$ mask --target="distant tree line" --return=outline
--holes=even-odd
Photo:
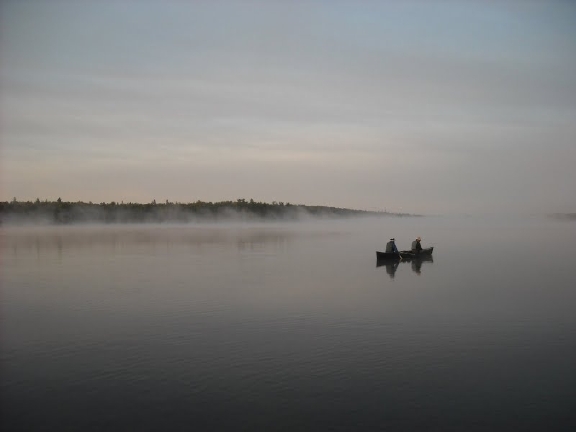
[[[170,202],[157,203],[155,199],[149,203],[128,203],[106,202],[96,203],[79,201],[75,202],[64,201],[59,198],[55,201],[42,200],[28,201],[18,201],[15,197],[12,201],[0,202],[0,223],[44,223],[59,224],[82,223],[147,223],[243,220],[283,220],[294,220],[306,217],[320,217],[337,218],[376,215],[408,216],[407,214],[380,212],[321,206],[306,206],[274,201],[270,203],[241,199],[234,201],[209,202],[199,201],[190,203]]]
[[[556,213],[549,216],[558,219],[572,220],[576,220],[576,213]]]

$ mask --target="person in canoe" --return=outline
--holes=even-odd
[[[398,254],[399,252],[395,244],[395,239],[393,238],[391,238],[389,242],[386,245],[385,253],[394,253]]]
[[[412,242],[411,249],[412,253],[418,254],[419,253],[422,251],[421,241],[421,237],[419,236]]]

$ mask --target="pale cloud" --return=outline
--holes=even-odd
[[[282,3],[196,3],[150,2],[4,2],[0,60],[3,181],[3,199],[61,196],[66,199],[133,201],[249,198],[427,213],[521,211],[528,212],[573,211],[576,107],[576,7],[557,1],[551,7],[538,3],[394,3],[319,2],[290,5]]]

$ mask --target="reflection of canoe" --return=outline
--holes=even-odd
[[[410,251],[400,251],[399,254],[376,251],[377,261],[380,262],[395,261],[399,261],[401,256],[403,261],[420,260],[431,260],[432,254],[434,247],[424,249],[418,253],[414,253]]]

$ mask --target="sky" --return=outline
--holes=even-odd
[[[3,0],[0,5],[0,199],[92,201],[145,202],[166,200],[184,202],[247,199],[425,214],[548,213],[576,211],[576,1],[251,1],[117,0],[91,1]]]

